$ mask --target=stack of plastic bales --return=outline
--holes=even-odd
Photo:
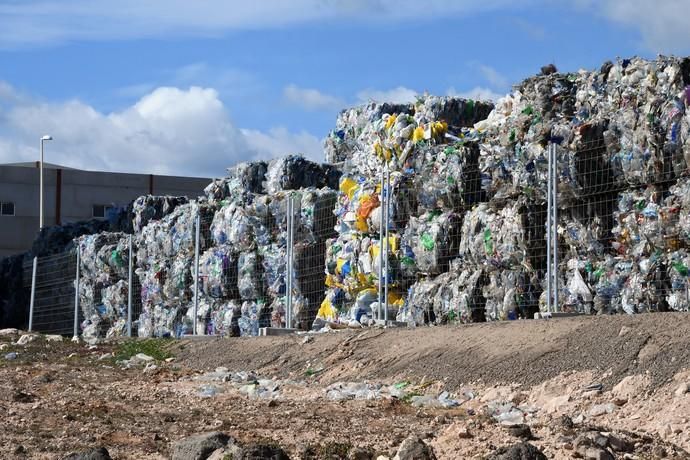
[[[83,236],[77,239],[80,253],[79,303],[83,319],[81,326],[84,337],[89,340],[105,337],[123,336],[126,331],[127,307],[128,294],[129,236],[122,233],[104,233]]]
[[[463,211],[484,199],[478,165],[479,153],[476,134],[467,129],[488,115],[493,105],[460,99],[423,96],[414,104],[399,105],[374,103],[344,111],[339,116],[336,128],[325,141],[327,158],[345,163],[336,212],[338,236],[330,242],[326,259],[327,291],[319,313],[319,325],[325,320],[359,325],[382,317],[381,312],[390,311],[389,319],[417,322],[434,319],[430,300],[438,288],[437,282],[451,267],[451,261],[458,257]],[[383,211],[381,205],[388,195],[389,230],[387,272],[381,266],[381,254],[385,247],[380,238]],[[384,274],[382,281],[389,289],[388,305],[379,305],[379,272]],[[381,177],[386,162],[390,172],[389,185]]]
[[[333,211],[337,195],[328,185],[338,184],[339,172],[330,165],[321,165],[293,155],[267,162],[244,163],[229,169],[227,177],[214,181],[206,190],[207,197],[218,209],[208,223],[209,236],[200,259],[200,306],[198,312],[199,333],[248,336],[257,335],[260,327],[272,326],[286,327],[287,277],[292,276],[293,326],[303,326],[311,323],[323,295],[324,274],[322,269],[325,251],[325,240],[334,234],[335,218]],[[294,271],[289,275],[287,267],[288,202],[291,198],[294,202]]]

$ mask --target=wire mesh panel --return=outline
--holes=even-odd
[[[560,244],[564,256],[558,268],[562,283],[562,301],[560,306],[563,310],[587,313],[634,313],[654,311],[687,311],[689,307],[688,286],[689,267],[687,221],[690,186],[686,168],[674,163],[674,157],[662,147],[664,142],[648,146],[647,152],[620,150],[604,143],[610,129],[599,134],[600,138],[584,144],[576,151],[559,149],[560,163],[569,161],[577,165],[579,170],[590,170],[586,184],[577,183],[580,193],[574,198],[560,201],[561,217],[559,224]],[[591,158],[598,158],[598,166],[591,166]],[[596,168],[603,168],[607,173],[596,175]]]
[[[37,258],[36,274],[34,288],[34,303],[32,323],[32,329],[39,332],[54,334],[72,335],[74,325],[74,313],[76,266],[76,251],[71,251],[55,255]],[[32,279],[32,271],[33,259],[28,259],[25,263],[24,279],[30,284]]]

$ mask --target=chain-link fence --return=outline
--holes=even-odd
[[[561,281],[559,310],[586,313],[633,313],[655,311],[688,311],[688,281],[690,259],[688,249],[688,224],[690,188],[687,168],[681,150],[675,151],[671,142],[661,149],[662,142],[648,145],[646,149],[635,148],[628,150],[620,146],[608,145],[603,135],[599,135],[576,152],[556,147],[561,184],[556,207],[561,213],[559,221],[559,241],[562,257],[557,266],[557,272]]]
[[[60,254],[26,260],[24,264],[24,279],[31,291],[29,329],[45,333],[56,334],[73,334],[75,330],[75,325],[80,322],[81,317],[75,318],[75,310],[79,316],[79,313],[75,306],[75,283],[77,267],[77,258],[75,250]]]

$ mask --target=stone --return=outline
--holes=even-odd
[[[397,452],[393,460],[435,460],[436,458],[431,448],[418,437],[413,435],[405,439],[399,447]]]
[[[487,458],[490,460],[545,460],[548,458],[535,446],[527,442],[523,442],[499,449],[492,455]]]
[[[17,329],[13,328],[3,328],[5,329],[0,329],[0,336],[19,335],[20,333],[21,332]]]
[[[13,360],[17,359],[18,355],[16,352],[9,352],[11,353],[7,353],[4,358],[6,359],[4,360]]]
[[[587,460],[615,460],[615,457],[609,452],[607,450],[596,447],[590,447],[586,449],[584,457]]]
[[[458,428],[457,433],[457,434],[460,439],[469,439],[473,438],[473,434],[470,431],[468,427],[464,426]]]
[[[678,396],[682,396],[689,392],[690,390],[690,386],[686,383],[682,383],[675,391],[675,395]]]
[[[17,341],[17,345],[19,345],[24,346],[33,341],[36,340],[37,336],[33,334],[23,334]]]
[[[73,453],[63,458],[63,460],[112,460],[107,449],[103,447],[101,447],[77,453]]]
[[[46,335],[45,337],[45,340],[49,342],[62,342],[63,340],[63,336],[54,334],[50,335]]]
[[[631,328],[627,326],[622,326],[619,332],[619,337],[621,337],[627,334],[632,331],[632,328]]]
[[[132,357],[133,360],[141,362],[150,362],[154,361],[154,358],[150,356],[143,353],[139,353]]]
[[[621,437],[610,435],[609,438],[609,444],[612,449],[617,452],[633,452],[634,446],[632,443]]]
[[[611,414],[617,407],[612,403],[607,403],[605,404],[601,404],[595,405],[591,407],[588,413],[591,417],[597,417],[601,416],[605,414]]]
[[[513,436],[519,438],[523,439],[528,440],[532,439],[533,437],[531,430],[529,426],[525,424],[519,424],[506,427],[506,431]]]
[[[290,460],[286,452],[278,446],[268,444],[261,443],[257,444],[253,444],[245,446],[235,451],[230,458],[261,460]]]
[[[356,447],[351,449],[348,453],[347,460],[371,460],[374,458],[374,454],[371,450],[364,448],[360,447]]]
[[[227,446],[231,439],[227,434],[220,432],[210,432],[196,435],[185,438],[174,443],[172,447],[172,460],[205,460],[215,451],[223,448]]]
[[[572,418],[565,414],[564,414],[559,418],[560,425],[563,429],[570,430],[574,428],[574,423],[572,419]]]
[[[625,399],[629,401],[633,399],[645,391],[651,382],[650,376],[642,375],[634,375],[630,376],[627,376],[621,380],[618,384],[613,387],[611,391],[613,397]]]

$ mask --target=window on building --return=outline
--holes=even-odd
[[[5,216],[14,216],[15,214],[15,207],[13,202],[0,202],[0,215]]]
[[[109,210],[112,209],[112,206],[106,205],[93,205],[92,209],[92,216],[95,218],[103,218],[107,217]]]

